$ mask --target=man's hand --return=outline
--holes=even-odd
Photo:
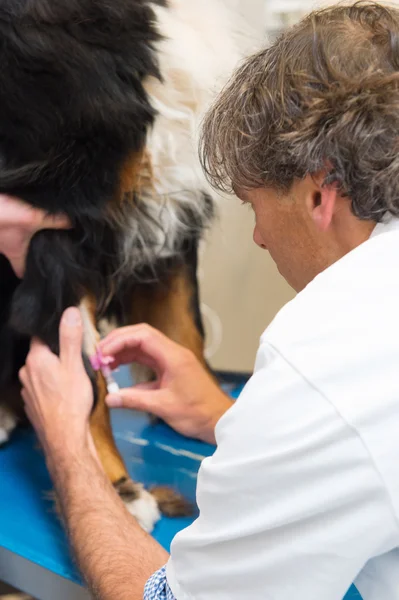
[[[32,238],[35,233],[43,229],[64,229],[70,226],[68,219],[62,215],[56,215],[52,216],[48,215],[43,211],[35,208],[25,203],[20,200],[0,193],[0,253],[5,255],[9,260],[16,275],[21,278],[24,272],[26,255]]]
[[[217,422],[233,403],[190,351],[175,343],[158,331],[147,325],[137,325],[114,330],[100,345],[103,355],[114,357],[113,369],[122,364],[137,362],[153,369],[157,375],[156,381],[121,390],[117,396],[107,396],[107,402],[110,407],[127,407],[149,412],[161,418],[177,431],[187,436],[197,438],[210,443],[215,443],[214,429]]]
[[[83,333],[80,313],[77,308],[69,308],[64,313],[60,327],[60,357],[55,356],[44,344],[34,339],[25,366],[20,372],[20,379],[23,387],[22,391],[26,412],[36,431],[49,460],[60,460],[65,453],[77,454],[87,445],[92,448],[92,442],[89,430],[89,418],[93,403],[92,387],[83,364],[81,350]]]
[[[89,419],[93,402],[92,387],[84,368],[81,355],[82,337],[82,324],[79,309],[69,308],[64,313],[60,327],[60,358],[56,356],[38,340],[33,341],[26,365],[20,372],[26,411],[37,432],[46,454],[47,463],[56,488],[57,494],[77,561],[94,597],[105,600],[142,599],[145,581],[168,560],[168,555],[158,543],[144,532],[128,511],[105,474],[99,462],[89,430]]]

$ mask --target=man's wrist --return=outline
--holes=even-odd
[[[96,459],[94,445],[90,433],[74,437],[69,437],[63,440],[53,438],[44,440],[43,447],[45,453],[47,466],[51,474],[55,476],[60,472],[67,474],[68,470],[75,468],[77,464],[81,464]]]
[[[207,443],[216,444],[215,433],[215,428],[217,424],[221,418],[235,402],[226,394],[219,389],[219,396],[213,404],[212,407],[212,413],[210,416],[206,426],[204,428],[200,437],[201,440]]]

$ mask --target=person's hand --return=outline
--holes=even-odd
[[[60,324],[60,357],[54,355],[47,346],[38,340],[33,340],[25,367],[20,370],[20,378],[22,385],[22,396],[25,403],[26,412],[36,431],[48,458],[60,459],[66,454],[71,453],[78,456],[83,447],[93,449],[89,426],[89,418],[93,404],[92,386],[85,370],[81,353],[83,332],[80,311],[76,308],[70,308],[65,311]]]
[[[32,238],[35,233],[43,229],[64,229],[69,228],[70,224],[66,216],[60,215],[49,216],[43,211],[33,207],[18,199],[0,193],[0,254],[4,254],[8,259],[16,275],[21,278],[24,272],[26,255]]]
[[[233,403],[220,388],[210,375],[190,351],[175,343],[158,331],[147,325],[143,324],[119,329],[109,334],[99,345],[103,355],[113,357],[112,369],[123,364],[135,362],[152,368],[157,376],[156,381],[120,390],[118,395],[107,396],[108,406],[132,408],[149,412],[161,418],[177,431],[186,436],[197,438],[210,443],[215,443],[214,429],[217,422]]]

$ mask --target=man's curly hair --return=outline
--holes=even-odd
[[[288,190],[296,179],[326,170],[325,184],[335,182],[343,193],[350,198],[353,211],[359,218],[380,221],[386,213],[399,215],[399,9],[368,2],[358,2],[351,5],[339,5],[311,13],[297,25],[283,34],[274,44],[246,60],[219,96],[204,121],[200,149],[203,166],[211,183],[217,188],[226,191],[264,187]]]

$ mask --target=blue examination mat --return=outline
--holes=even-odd
[[[24,566],[32,563],[51,573],[80,585],[81,579],[71,557],[69,546],[62,527],[55,513],[50,493],[52,487],[42,454],[32,430],[27,429],[17,431],[9,444],[0,450],[1,480],[0,507],[0,548],[26,560]],[[155,484],[173,486],[194,503],[197,474],[202,459],[214,453],[214,446],[180,436],[163,423],[150,424],[148,416],[131,411],[117,410],[112,415],[115,438],[132,478],[141,481],[148,486]],[[163,547],[169,550],[171,541],[177,532],[191,523],[192,518],[171,519],[163,517],[156,526],[153,535]],[[37,588],[25,583],[20,585],[27,593],[36,593],[38,598],[62,597],[56,593],[38,596]],[[14,584],[22,579],[8,576],[9,567],[1,569],[2,554],[0,554],[0,576]],[[359,600],[360,596],[353,587],[344,600]],[[242,386],[234,384],[228,390],[236,397]]]

